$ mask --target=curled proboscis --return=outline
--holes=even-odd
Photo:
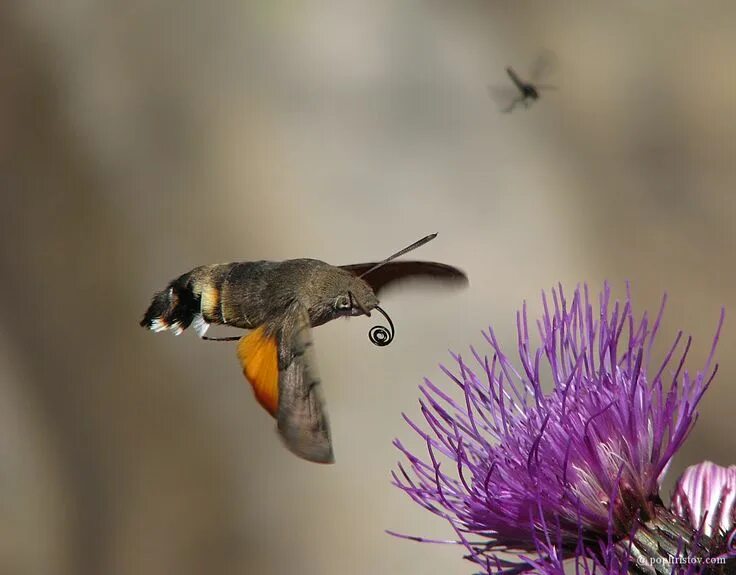
[[[369,331],[369,338],[372,343],[377,346],[382,347],[389,345],[394,340],[395,329],[392,320],[384,310],[378,306],[374,307],[386,318],[389,324],[388,328],[382,325],[373,326]]]

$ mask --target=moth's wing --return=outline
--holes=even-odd
[[[277,421],[278,430],[286,445],[296,455],[313,462],[328,463],[334,461],[331,444],[329,426],[321,393],[321,388],[314,357],[308,314],[303,307],[294,305],[284,319],[280,332],[276,335],[270,335],[263,325],[240,339],[237,352],[245,377],[252,387],[257,400]]]
[[[278,341],[276,337],[267,335],[264,325],[256,329],[241,338],[237,348],[237,353],[244,375],[252,387],[257,400],[272,416],[276,417],[278,411],[279,399]]]
[[[371,287],[376,294],[388,286],[393,285],[403,280],[424,279],[450,285],[465,286],[469,282],[464,272],[452,266],[436,262],[414,261],[407,261],[401,260],[388,263],[373,271],[363,278]],[[365,263],[342,266],[340,267],[359,276],[372,268],[376,263]]]
[[[330,463],[334,462],[329,423],[322,394],[321,383],[317,369],[309,317],[305,308],[298,304],[290,309],[289,318],[285,323],[279,338],[279,399],[277,419],[278,430],[287,447],[295,454],[307,460],[319,463]]]
[[[504,86],[489,85],[487,89],[489,97],[493,100],[499,110],[503,112],[510,112],[516,104],[519,97],[519,90],[514,87],[506,85]]]
[[[532,83],[536,84],[546,79],[554,72],[557,67],[557,57],[553,51],[546,49],[539,55],[533,64],[530,71],[530,79]]]

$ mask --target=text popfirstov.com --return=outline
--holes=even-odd
[[[640,557],[635,558],[638,565],[667,565],[671,566],[694,565],[721,565],[726,563],[728,557],[724,556],[701,558],[703,557]]]

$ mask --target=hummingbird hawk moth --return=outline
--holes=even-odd
[[[245,378],[252,386],[256,399],[277,421],[277,428],[288,449],[300,457],[314,462],[329,463],[334,461],[330,432],[314,355],[311,329],[340,317],[370,315],[375,308],[387,318],[391,332],[382,326],[375,326],[369,333],[372,343],[386,346],[393,338],[393,322],[379,306],[378,294],[387,286],[404,279],[418,277],[463,284],[468,283],[465,274],[455,267],[433,262],[392,260],[434,239],[437,234],[431,234],[380,262],[337,266],[313,259],[296,259],[279,262],[268,261],[240,262],[200,266],[171,281],[165,289],[156,293],[140,324],[154,332],[169,330],[178,335],[191,325],[202,339],[223,341],[238,340],[237,353]],[[211,323],[251,330],[242,337],[209,338],[205,335]]]

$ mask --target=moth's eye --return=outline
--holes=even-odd
[[[339,310],[344,310],[352,308],[352,303],[351,299],[348,294],[338,296],[335,302],[335,308]]]

